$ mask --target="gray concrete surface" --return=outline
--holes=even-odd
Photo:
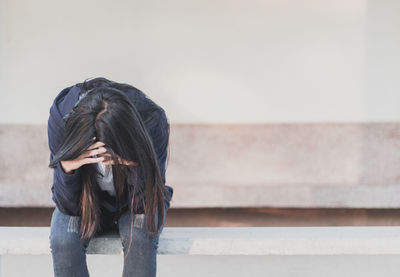
[[[158,254],[208,255],[351,255],[400,255],[400,227],[384,226],[370,227],[352,226],[336,227],[198,227],[194,228],[188,227],[165,227],[160,237]],[[49,239],[50,227],[0,227],[0,255],[50,254]],[[90,242],[87,254],[122,254],[120,236],[116,233],[111,235],[103,235],[93,238]]]
[[[206,256],[170,255],[157,255],[157,277],[219,277],[223,276],[236,277],[338,277],[398,277],[400,273],[400,255],[293,255],[249,256]],[[49,277],[53,276],[52,260],[50,255],[27,255],[17,256],[7,255],[1,257],[3,265],[0,269],[0,277],[19,277],[23,276],[38,277]],[[87,263],[89,271],[91,277],[114,277],[122,275],[123,257],[116,255],[87,255]]]
[[[160,238],[159,251],[157,266],[158,276],[165,277],[203,277],[238,276],[309,277],[359,277],[390,277],[398,276],[400,271],[400,227],[379,226],[381,227],[264,227],[240,228],[210,227],[198,228],[166,227]],[[0,227],[0,277],[39,276],[53,276],[52,260],[48,240],[49,227]],[[121,242],[115,237],[107,238],[108,242],[99,237],[91,241],[103,248],[98,248],[92,245],[87,256],[87,260],[90,276],[101,277],[122,276],[123,257],[116,246]],[[105,249],[115,254],[98,254]],[[111,243],[113,248],[107,248]]]

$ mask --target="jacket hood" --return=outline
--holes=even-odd
[[[74,86],[68,87],[62,90],[55,98],[50,108],[49,113],[50,115],[48,120],[47,129],[49,136],[49,141],[48,139],[50,149],[53,153],[57,152],[59,147],[61,144],[64,132],[66,119],[64,119],[65,115],[69,113],[79,98],[79,94],[80,90],[75,84]],[[52,154],[50,154],[50,160],[52,160]],[[50,134],[52,134],[52,139],[50,139]]]
[[[55,126],[54,127],[63,129],[65,125],[65,121],[66,121],[65,117],[72,109],[78,100],[81,90],[77,85],[73,85],[64,89],[56,96],[50,109],[50,114],[54,121]]]

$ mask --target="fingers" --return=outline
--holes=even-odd
[[[85,164],[90,164],[102,162],[105,165],[113,165],[115,164],[111,154],[106,151],[108,150],[104,147],[105,145],[106,144],[100,141],[97,141],[87,148],[87,150],[82,154],[74,161],[76,165],[80,165],[77,167],[79,167]],[[123,159],[117,155],[116,156],[119,164],[121,164],[129,166],[135,166],[139,165],[139,163]],[[95,137],[91,139],[94,141]]]
[[[99,141],[93,144],[89,147],[88,148],[87,150],[91,150],[105,145],[103,142]]]
[[[81,160],[82,164],[88,164],[102,162],[104,159],[104,157],[100,157],[96,158],[85,158]]]
[[[89,157],[105,153],[106,151],[107,153],[107,149],[105,147],[102,147],[95,149],[87,151],[86,153],[85,151],[85,155],[84,158],[87,157]]]
[[[86,148],[88,149],[80,155],[78,159],[79,160],[81,160],[85,158],[95,156],[99,154],[103,153],[107,151],[106,149],[107,148],[101,147],[105,145],[103,142],[99,141]]]

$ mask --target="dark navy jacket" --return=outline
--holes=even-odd
[[[165,176],[167,152],[167,147],[169,140],[169,134],[168,130],[169,124],[164,110],[150,99],[142,92],[132,86],[123,84],[123,89],[118,87],[121,91],[125,92],[141,115],[146,111],[153,110],[150,117],[144,120],[145,126],[152,140],[155,150],[163,181],[165,185]],[[79,203],[82,190],[82,185],[80,180],[81,168],[76,169],[73,174],[66,174],[62,168],[59,162],[54,170],[52,189],[52,198],[58,209],[65,214],[75,216],[81,215]],[[57,152],[62,142],[66,118],[64,118],[72,109],[78,100],[81,92],[82,94],[81,83],[64,89],[55,98],[49,112],[48,127],[48,142],[50,150],[50,161]],[[118,199],[110,195],[106,191],[101,191],[100,196],[102,209],[108,218],[114,221],[118,219],[121,214],[129,209],[129,200],[126,194],[123,199]],[[168,210],[173,193],[173,188],[167,185],[165,186],[167,197],[165,200],[165,209]],[[107,86],[122,85],[117,83],[107,80]],[[136,213],[144,213],[143,206],[133,211]]]

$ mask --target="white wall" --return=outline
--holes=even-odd
[[[209,0],[195,1],[179,0],[161,1],[125,0],[111,1],[0,0],[0,123],[46,123],[49,109],[54,97],[62,88],[90,77],[102,76],[121,82],[131,83],[144,91],[167,111],[170,121],[174,123],[183,122],[313,122],[400,121],[400,1],[393,0],[250,0]]]

